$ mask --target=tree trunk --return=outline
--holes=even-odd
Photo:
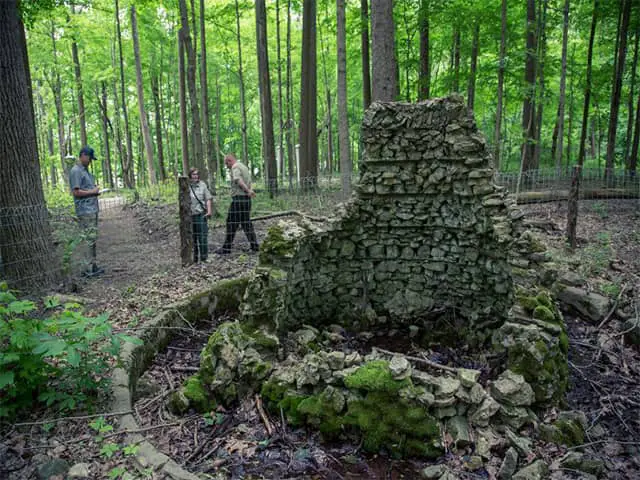
[[[186,90],[185,77],[186,75],[184,58],[185,54],[184,50],[184,29],[180,28],[178,36],[179,52],[179,92],[181,139],[182,161],[182,172],[184,176],[188,175],[189,165],[189,159],[188,146],[189,142],[187,124]]]
[[[278,146],[280,154],[278,159],[279,163],[278,167],[280,172],[279,179],[282,184],[284,177],[284,160],[285,156],[283,148],[284,148],[284,118],[283,113],[282,84],[282,70],[281,47],[280,18],[280,5],[279,0],[276,0],[275,6],[276,12],[276,55],[277,73],[278,95],[279,128],[278,141]]]
[[[67,186],[69,181],[68,174],[70,167],[67,167],[66,160],[66,151],[65,132],[64,113],[62,99],[62,85],[57,62],[57,52],[55,36],[55,27],[53,21],[51,21],[51,32],[52,46],[53,64],[54,70],[50,84],[54,97],[54,101],[56,112],[57,132],[59,153],[60,157],[60,163],[63,176],[63,181]]]
[[[288,165],[289,187],[291,190],[294,176],[294,166],[295,162],[294,153],[295,135],[293,109],[292,79],[291,56],[291,0],[287,0],[287,24],[286,43],[287,47],[286,84],[287,110],[286,132],[287,154],[289,161]]]
[[[614,73],[609,121],[607,145],[605,175],[605,179],[611,179],[613,173],[615,157],[616,138],[619,108],[621,95],[623,74],[626,55],[627,36],[631,7],[632,0],[622,0],[622,20],[619,34],[620,38],[616,69]]]
[[[539,20],[539,31],[538,60],[539,58],[537,71],[539,80],[539,88],[536,95],[537,99],[536,106],[537,106],[536,117],[536,138],[534,154],[534,168],[538,169],[540,165],[541,149],[541,136],[543,117],[543,112],[545,100],[545,78],[544,73],[546,54],[546,17],[548,4],[548,0],[543,0],[543,4],[542,13]]]
[[[124,183],[124,176],[126,157],[126,152],[123,144],[120,120],[120,104],[117,91],[117,80],[114,74],[112,81],[112,87],[114,111],[115,131],[115,138],[117,151],[120,162],[120,177]],[[116,67],[115,41],[112,47],[112,67],[115,73]]]
[[[122,176],[125,188],[134,188],[135,184],[135,180],[133,168],[133,149],[126,102],[126,95],[124,77],[124,63],[122,45],[121,31],[119,15],[119,7],[118,0],[115,0],[115,13],[117,34],[117,38],[119,54],[120,76],[120,91],[124,124],[126,143],[126,155],[122,161]]]
[[[593,53],[593,47],[595,35],[598,9],[598,0],[594,0],[594,6],[593,8],[589,44],[587,54],[587,65],[585,85],[584,103],[582,123],[578,159],[578,165],[581,166],[584,164],[585,156],[585,148],[589,115],[590,100],[591,94],[592,63]]]
[[[102,116],[102,131],[104,139],[104,143],[103,174],[106,183],[108,184],[109,188],[115,188],[111,164],[111,155],[109,139],[109,128],[108,108],[106,84],[103,80],[101,83],[101,93],[98,92],[96,87],[96,95],[101,107]]]
[[[496,170],[500,171],[501,165],[501,128],[503,104],[504,86],[505,61],[506,57],[507,22],[507,0],[502,0],[501,5],[501,35],[498,74],[498,85],[494,140],[494,162]]]
[[[421,0],[419,24],[420,30],[420,63],[419,86],[419,99],[424,100],[430,97],[430,56],[429,9],[429,0]]]
[[[58,272],[56,260],[40,174],[29,67],[25,34],[16,0],[0,1],[0,70],[3,76],[0,85],[0,111],[3,117],[3,123],[0,129],[0,157],[2,164],[0,171],[0,252],[4,269],[4,277],[12,287],[24,288],[49,285],[56,277]]]
[[[372,0],[371,5],[372,54],[373,78],[373,101],[394,101],[398,90],[396,73],[397,67],[395,48],[395,36],[393,16],[393,0]]]
[[[633,138],[633,143],[630,156],[629,163],[629,172],[632,177],[635,177],[636,173],[638,157],[640,140],[640,95],[639,93],[637,102],[635,120],[635,126]]]
[[[262,126],[262,151],[263,151],[267,185],[271,197],[277,194],[278,186],[277,166],[275,155],[275,148],[273,126],[273,118],[271,88],[267,42],[267,24],[265,0],[259,0],[255,1],[256,27],[257,50],[258,58],[258,70],[261,112]]]
[[[371,103],[371,99],[372,95],[371,90],[371,80],[370,53],[369,30],[369,23],[368,0],[361,0],[361,50],[362,68],[363,102],[363,110],[367,109]]]
[[[476,71],[477,73],[477,63],[479,47],[479,38],[480,26],[479,21],[476,21],[474,28],[471,56],[471,63],[468,83],[467,100],[467,105],[469,109],[473,110],[475,101]]]
[[[147,163],[147,170],[149,178],[149,182],[153,185],[157,184],[157,179],[153,156],[153,145],[144,102],[144,94],[140,54],[140,50],[137,23],[137,17],[135,5],[131,5],[131,23],[136,72],[136,80],[138,101],[140,121]]]
[[[74,72],[77,91],[78,113],[80,128],[81,144],[83,146],[87,145],[87,138],[84,101],[83,89],[83,85],[81,77],[81,70],[79,58],[77,42],[76,41],[75,34],[72,34],[72,45],[71,43],[72,51],[72,57],[74,65]],[[72,7],[72,13],[73,11],[73,5]]]
[[[349,136],[347,100],[347,70],[346,37],[345,0],[337,0],[336,6],[337,18],[337,86],[338,108],[338,139],[343,198],[345,199],[349,197],[351,193],[351,180],[352,166],[349,154]]]
[[[200,86],[203,133],[204,137],[203,144],[205,151],[205,156],[207,163],[207,169],[210,175],[209,182],[209,187],[212,194],[215,194],[216,178],[217,178],[216,169],[216,164],[217,160],[214,157],[214,149],[211,134],[208,93],[207,62],[204,0],[199,0],[200,40]]]
[[[324,40],[324,36],[321,28],[319,28],[320,41],[321,47],[322,63],[323,77],[325,90],[327,110],[326,113],[326,118],[324,123],[326,127],[327,137],[327,149],[325,173],[331,176],[332,172],[333,160],[333,130],[332,103],[331,86],[328,79],[326,55],[326,46]],[[328,19],[328,12],[325,12],[327,17]]]
[[[316,0],[303,0],[302,66],[301,75],[301,95],[300,122],[300,168],[299,177],[303,183],[302,189],[312,189],[317,185],[318,163],[317,118],[317,63],[316,40]]]
[[[460,30],[458,25],[454,26],[453,41],[453,79],[452,92],[458,93],[460,89],[459,87],[460,67],[460,53],[461,35]]]
[[[636,74],[638,59],[638,51],[640,35],[640,24],[638,24],[635,34],[634,51],[630,85],[629,89],[628,104],[628,117],[626,139],[624,146],[624,159],[625,169],[628,170],[629,166],[630,154],[633,135],[634,113],[634,98],[636,78]]]
[[[571,76],[569,84],[569,108],[568,123],[567,142],[566,165],[570,165],[572,160],[573,133],[574,106],[574,76]],[[575,64],[575,44],[572,50],[571,58],[570,56],[571,71],[573,71]]]
[[[217,70],[215,75],[216,85],[216,106],[215,129],[215,156],[216,178],[223,173],[221,168],[224,168],[224,164],[218,160],[221,158],[220,143],[220,117],[221,95],[220,90],[221,90],[218,79]]]
[[[560,172],[562,164],[564,133],[564,121],[565,109],[566,87],[567,57],[568,31],[569,23],[569,0],[565,0],[563,11],[563,26],[562,49],[560,88],[556,125],[554,131],[554,135],[557,140],[557,146],[554,151],[552,147],[552,158],[554,158],[557,172]],[[555,139],[553,144],[556,145]]]
[[[152,75],[151,80],[151,87],[154,106],[155,127],[157,151],[160,181],[165,181],[167,177],[164,157],[163,136],[162,132],[163,126],[163,119],[159,91],[159,81],[157,75]]]
[[[526,88],[523,105],[522,124],[522,128],[524,135],[524,141],[522,147],[522,163],[521,167],[522,171],[527,171],[535,168],[535,141],[536,137],[535,133],[536,127],[535,105],[536,59],[536,37],[535,33],[536,25],[536,15],[535,0],[527,0],[527,21],[526,44],[525,77]]]
[[[205,171],[205,162],[202,151],[202,133],[199,106],[199,100],[197,95],[196,78],[196,71],[197,65],[195,52],[190,33],[190,29],[187,9],[186,4],[186,0],[179,0],[181,16],[181,22],[183,34],[183,48],[185,49],[187,58],[187,86],[189,93],[189,100],[192,126],[191,135],[193,139],[193,164],[201,171]]]
[[[240,16],[238,0],[235,0],[236,26],[236,35],[238,54],[238,73],[240,85],[239,84],[240,92],[241,115],[242,153],[243,164],[249,166],[252,174],[253,174],[252,167],[249,163],[248,154],[247,119],[244,81],[242,59],[242,53],[240,33]]]

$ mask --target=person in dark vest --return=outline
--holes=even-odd
[[[83,146],[79,153],[79,161],[70,169],[69,181],[72,194],[74,199],[75,212],[82,231],[82,238],[87,242],[89,251],[86,260],[87,265],[82,275],[89,277],[104,273],[104,269],[98,266],[96,262],[97,255],[96,246],[98,231],[98,218],[99,208],[98,197],[101,191],[96,184],[93,175],[89,172],[88,167],[92,160],[95,160],[94,150],[89,146]]]
[[[206,183],[200,179],[199,172],[197,168],[190,168],[189,173],[192,222],[193,248],[193,259],[194,263],[200,262],[206,262],[208,258],[208,219],[212,214],[212,196]]]
[[[226,223],[226,235],[224,245],[215,252],[223,255],[231,253],[231,247],[237,230],[241,227],[245,233],[250,245],[251,251],[257,252],[259,247],[253,225],[250,218],[251,208],[251,199],[257,196],[251,187],[251,176],[249,170],[245,165],[238,161],[233,153],[228,153],[224,159],[225,164],[230,171],[231,189],[232,202],[229,208]]]

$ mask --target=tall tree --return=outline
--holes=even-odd
[[[475,102],[476,74],[479,49],[479,45],[480,25],[479,20],[476,20],[474,27],[472,45],[470,70],[469,74],[467,94],[467,104],[468,108],[473,110]]]
[[[111,166],[111,153],[109,137],[109,129],[110,121],[108,117],[108,107],[106,81],[101,81],[101,91],[98,90],[98,86],[96,84],[96,96],[101,112],[101,120],[103,140],[104,150],[104,155],[102,161],[103,178],[106,184],[111,188],[115,187]]]
[[[395,34],[393,16],[393,0],[371,0],[371,7],[372,53],[373,91],[372,100],[377,101],[392,101],[396,99],[398,90],[397,79],[397,66],[395,48]]]
[[[497,102],[496,111],[494,139],[494,163],[497,170],[501,168],[501,144],[502,140],[501,135],[501,128],[503,104],[504,86],[504,80],[506,56],[507,26],[507,0],[501,0],[501,36],[499,57],[498,74]]]
[[[368,108],[371,102],[371,87],[370,60],[369,23],[368,0],[361,0],[361,47],[362,69],[363,106],[365,110]]]
[[[181,17],[181,24],[183,32],[182,38],[187,60],[187,87],[189,94],[189,102],[191,114],[191,126],[192,124],[191,136],[193,140],[193,164],[203,173],[206,169],[202,147],[202,133],[199,100],[197,93],[196,80],[196,74],[197,64],[195,51],[191,36],[187,9],[185,0],[179,0],[180,13]]]
[[[542,0],[542,12],[539,17],[538,38],[537,68],[536,69],[538,77],[538,84],[536,90],[536,126],[535,133],[536,137],[534,155],[534,168],[538,168],[540,164],[541,146],[541,135],[543,119],[543,111],[545,103],[545,64],[547,44],[546,39],[546,20],[548,0]]]
[[[240,14],[238,0],[235,0],[236,30],[236,36],[238,56],[238,71],[240,95],[241,119],[241,129],[243,150],[242,151],[242,157],[244,165],[249,165],[248,160],[247,114],[245,94],[245,89],[243,71],[240,26]]]
[[[318,167],[317,112],[317,63],[316,40],[316,0],[303,0],[302,62],[301,83],[300,134],[300,169],[299,176],[303,184],[304,189],[315,187],[317,183]]]
[[[525,92],[523,104],[522,123],[523,136],[522,153],[522,160],[521,170],[526,171],[535,168],[535,146],[536,134],[535,97],[536,75],[536,5],[535,0],[527,0],[527,19],[526,42],[525,73]]]
[[[163,133],[163,120],[162,107],[159,90],[160,90],[160,82],[158,78],[159,74],[153,74],[151,78],[151,88],[154,107],[155,130],[156,136],[156,145],[160,180],[164,181],[167,177],[164,156]]]
[[[460,90],[459,86],[460,82],[460,68],[461,46],[461,34],[459,25],[455,23],[453,32],[452,55],[452,66],[453,72],[452,92],[456,93]]]
[[[418,96],[421,101],[430,97],[430,56],[429,7],[429,0],[421,0],[419,16],[420,40],[420,63],[419,86],[419,92]]]
[[[65,124],[62,97],[62,84],[57,59],[58,54],[56,44],[56,31],[54,22],[51,19],[51,26],[50,35],[52,42],[53,72],[50,77],[46,77],[53,93],[56,112],[57,132],[61,169],[63,173],[63,181],[68,184],[68,170],[65,159],[66,155],[65,128]]]
[[[285,156],[283,148],[284,146],[284,120],[283,109],[282,86],[282,69],[281,46],[280,19],[280,4],[279,0],[276,0],[275,8],[276,10],[276,56],[277,74],[278,96],[278,113],[279,121],[278,140],[279,158],[277,159],[279,163],[278,167],[280,172],[280,179],[284,178],[284,160]]]
[[[77,92],[78,112],[78,116],[80,127],[81,145],[87,145],[87,136],[84,101],[83,85],[81,75],[81,69],[77,43],[75,33],[72,33],[71,39],[72,57],[74,65],[74,72]],[[72,4],[72,13],[74,12],[74,8]],[[69,17],[66,18],[69,22]]]
[[[0,252],[6,277],[13,286],[26,287],[37,285],[46,285],[56,278],[57,272],[52,240],[40,174],[29,66],[25,33],[18,8],[18,0],[4,0],[0,4],[0,70],[2,77],[0,84],[0,157],[2,164],[0,171],[0,239]]]
[[[117,39],[119,56],[120,90],[121,101],[124,124],[126,143],[126,154],[121,161],[122,169],[122,176],[125,187],[130,188],[134,188],[135,184],[135,180],[133,168],[133,149],[126,102],[126,96],[124,76],[124,63],[121,31],[119,11],[119,1],[115,0],[115,12]]]
[[[255,4],[256,26],[256,33],[258,60],[258,70],[262,127],[262,148],[266,173],[267,186],[272,197],[277,193],[278,186],[277,169],[275,154],[275,148],[273,126],[273,114],[270,77],[267,44],[267,29],[265,0],[256,0]]]
[[[326,55],[326,48],[321,22],[319,30],[321,57],[322,55],[322,67],[326,101],[326,117],[320,130],[326,130],[327,134],[327,144],[325,172],[330,175],[332,174],[333,156],[333,130],[332,103],[331,86],[328,77]],[[326,12],[328,18],[328,12]],[[328,1],[325,5],[327,6]]]
[[[186,91],[186,83],[185,79],[186,75],[185,68],[185,46],[184,48],[185,37],[184,28],[180,28],[178,34],[178,50],[179,66],[178,70],[179,74],[179,95],[180,117],[181,146],[182,156],[182,173],[186,176],[189,169],[189,157],[188,148],[189,144],[187,122]]]
[[[585,79],[585,85],[584,102],[582,123],[579,148],[578,160],[578,164],[580,167],[584,165],[585,155],[585,148],[589,115],[589,110],[591,99],[592,77],[592,70],[593,48],[597,21],[598,7],[598,0],[594,0],[594,5],[592,15],[590,34],[587,55],[587,65]]]
[[[568,32],[569,24],[569,6],[570,0],[565,0],[563,10],[563,30],[562,43],[561,66],[560,89],[557,114],[555,133],[557,137],[557,146],[555,152],[552,148],[552,157],[554,158],[557,171],[559,172],[562,166],[564,134],[564,122],[565,110],[566,88],[567,58]]]
[[[293,96],[292,92],[293,86],[291,62],[291,0],[287,0],[286,53],[286,87],[287,109],[286,132],[287,154],[289,161],[288,167],[289,185],[290,190],[292,187],[294,172],[294,165],[296,162],[294,151],[295,136],[293,107]]]
[[[140,122],[142,133],[147,164],[147,168],[150,184],[157,184],[157,179],[153,155],[153,145],[146,111],[144,103],[144,93],[140,53],[140,49],[137,22],[137,17],[135,5],[131,5],[131,23],[136,71],[136,80]]]
[[[217,164],[217,160],[214,156],[214,149],[211,134],[208,92],[207,63],[204,0],[199,0],[199,7],[200,35],[200,84],[203,136],[204,136],[203,143],[208,170],[211,176],[209,186],[213,194],[215,194],[215,183]]]
[[[336,0],[337,24],[337,86],[338,108],[338,138],[340,165],[340,169],[342,184],[343,197],[346,198],[351,194],[351,180],[352,166],[350,156],[348,117],[347,102],[347,70],[346,37],[345,0]]]
[[[620,39],[617,58],[616,68],[614,73],[609,122],[607,144],[605,178],[610,179],[613,174],[615,156],[616,138],[619,108],[621,95],[623,74],[626,55],[627,35],[631,9],[632,0],[622,0],[622,18],[619,36]]]
[[[624,156],[623,154],[625,169],[628,170],[629,164],[633,133],[634,107],[634,96],[636,80],[636,74],[638,59],[638,50],[640,35],[640,23],[638,23],[635,34],[634,48],[634,52],[632,65],[631,78],[629,89],[628,102],[627,106],[628,110],[628,116],[626,138],[624,145]]]

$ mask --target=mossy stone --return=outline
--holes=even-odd
[[[200,376],[197,374],[187,379],[182,389],[185,397],[196,410],[200,412],[205,412],[210,410],[215,407],[215,401],[210,400],[205,386],[204,386]]]
[[[549,307],[543,305],[539,305],[535,307],[533,313],[533,317],[540,320],[547,322],[555,322],[556,318],[554,314]]]
[[[344,379],[344,383],[348,388],[369,391],[395,392],[412,383],[409,379],[395,380],[389,367],[389,362],[384,360],[375,360],[366,363],[360,367],[353,373]]]

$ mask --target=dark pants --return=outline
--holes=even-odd
[[[192,215],[192,227],[193,249],[193,258],[194,262],[203,261],[207,260],[208,254],[208,231],[207,218],[202,214],[195,215]]]
[[[226,224],[226,238],[222,250],[230,250],[236,233],[239,227],[242,228],[250,244],[252,250],[258,250],[259,246],[257,240],[253,225],[250,219],[251,205],[251,198],[247,196],[234,196],[227,215]]]

